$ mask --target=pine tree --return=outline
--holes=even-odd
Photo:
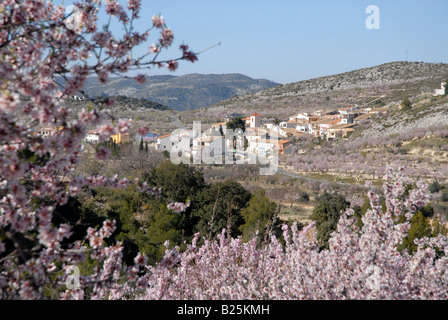
[[[143,138],[142,136],[140,140],[139,151],[143,151],[144,149]]]

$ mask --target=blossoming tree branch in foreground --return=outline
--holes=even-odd
[[[129,0],[126,8],[116,0],[80,0],[74,4],[72,12],[66,14],[64,6],[55,6],[52,1],[36,0],[5,0],[0,3],[0,189],[0,239],[1,269],[0,283],[1,297],[42,298],[45,285],[54,282],[53,275],[78,261],[84,254],[80,243],[61,245],[73,232],[68,224],[53,225],[52,220],[54,208],[67,202],[69,196],[76,196],[84,185],[93,186],[126,187],[130,182],[126,179],[110,178],[103,176],[80,177],[74,175],[73,171],[79,160],[82,141],[89,127],[97,127],[102,142],[117,132],[124,133],[130,128],[131,122],[125,119],[107,123],[104,111],[114,102],[112,98],[108,98],[79,113],[75,119],[71,119],[63,102],[76,94],[80,94],[88,76],[96,75],[101,83],[107,83],[110,74],[125,75],[128,71],[156,66],[176,70],[179,60],[196,61],[198,56],[185,45],[181,45],[181,57],[165,61],[157,60],[159,53],[173,44],[174,35],[161,16],[153,16],[146,31],[141,32],[134,30],[134,23],[140,16],[141,0]],[[113,230],[113,222],[106,221],[98,236],[92,231],[86,236],[92,250],[98,249],[102,239]],[[31,134],[36,126],[50,126],[62,128],[56,136],[39,136]],[[134,49],[145,44],[153,32],[159,35],[158,41],[148,47],[147,54],[137,58],[133,53]],[[96,257],[105,261],[113,261],[119,250],[118,245],[96,253]],[[97,27],[99,10],[104,10],[110,21],[102,28]],[[113,35],[110,30],[111,23],[120,23],[123,27],[123,35]],[[110,149],[99,148],[96,158],[105,160],[110,156]],[[142,192],[156,193],[160,191],[135,181]],[[134,78],[139,83],[145,83],[145,75],[139,74]],[[172,210],[181,210],[185,207],[180,204],[171,204]],[[144,134],[149,128],[140,128],[140,134]]]

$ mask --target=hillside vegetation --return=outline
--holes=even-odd
[[[190,112],[184,115],[185,118],[222,118],[226,113],[237,112],[248,114],[257,112],[268,118],[274,118],[287,119],[290,115],[303,111],[314,111],[319,109],[332,110],[352,105],[367,106],[397,106],[405,98],[421,97],[426,94],[425,98],[430,99],[434,90],[439,88],[442,81],[448,78],[448,64],[415,62],[392,62],[369,68],[277,86],[272,88],[248,94],[236,96],[232,98],[201,109]]]

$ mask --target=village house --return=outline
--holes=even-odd
[[[84,141],[88,142],[89,143],[95,144],[99,143],[100,139],[100,136],[97,131],[89,131],[86,135]]]
[[[214,130],[215,130],[219,131],[220,128],[222,128],[224,134],[225,134],[227,127],[227,122],[220,122],[218,123],[214,123],[211,125],[211,129]]]
[[[339,121],[338,119],[334,120],[331,119],[327,120],[321,120],[317,122],[316,121],[317,126],[316,131],[316,136],[323,137],[325,137],[327,133],[327,130],[334,125],[336,125]]]
[[[341,118],[340,119],[339,123],[344,124],[353,123],[354,117],[355,119],[355,114],[353,113],[348,113],[348,114],[344,116]]]
[[[257,113],[253,113],[249,118],[249,127],[253,128],[257,128],[261,127],[262,122],[261,119],[261,115]]]
[[[35,131],[36,135],[43,136],[52,136],[58,134],[63,131],[64,127],[42,127],[44,128],[40,128]]]
[[[155,132],[149,132],[142,136],[140,135],[136,135],[136,142],[138,142],[142,141],[145,143],[156,143],[159,136],[159,134]]]
[[[356,124],[353,123],[349,124],[339,124],[333,125],[329,128],[328,128],[326,132],[326,136],[327,140],[330,140],[338,138],[345,138],[347,137],[355,131],[354,127],[358,125]]]
[[[357,106],[349,106],[351,107],[346,107],[338,110],[340,114],[345,115],[350,114],[348,113],[353,113],[358,110],[361,109]]]
[[[301,119],[305,120],[309,122],[314,121],[318,121],[319,117],[310,113],[300,113],[297,115],[289,118],[290,121],[296,119]]]
[[[130,143],[131,142],[131,138],[129,133],[119,133],[111,135],[110,139],[115,143],[118,144]]]
[[[447,83],[446,82],[442,82],[441,84],[441,88],[440,89],[436,89],[433,95],[435,96],[439,96],[448,94],[448,87],[446,87]]]
[[[259,137],[261,138],[251,140],[248,147],[248,154],[266,157],[270,157],[276,155],[281,155],[286,154],[292,151],[293,142],[290,140],[281,140],[275,139],[265,138]]]
[[[192,150],[191,154],[194,159],[200,157],[204,163],[222,163],[222,158],[225,154],[226,146],[225,142],[225,138],[220,135],[202,135],[193,138]]]
[[[161,136],[160,135],[157,139],[156,144],[156,149],[161,151],[165,151],[165,150],[169,152],[174,144],[174,142],[172,143],[170,139],[171,135],[169,134]]]
[[[336,110],[329,110],[331,111],[320,109],[322,110],[319,110],[313,113],[316,115],[319,116],[330,116],[337,115],[340,113]]]
[[[364,114],[363,114],[354,118],[353,121],[354,124],[359,124],[363,122],[371,120],[372,117],[376,115],[372,113],[366,113]]]
[[[280,128],[278,132],[280,137],[289,139],[303,137],[301,136],[307,135],[306,133],[298,131],[296,128]]]
[[[161,151],[167,151],[171,153],[173,151],[178,151],[179,153],[183,152],[183,156],[190,156],[193,138],[191,132],[185,131],[187,130],[183,130],[174,134],[169,134],[158,137],[156,142],[155,149]]]

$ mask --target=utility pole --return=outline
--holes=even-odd
[[[409,50],[406,50],[406,62],[408,62],[408,56]]]

